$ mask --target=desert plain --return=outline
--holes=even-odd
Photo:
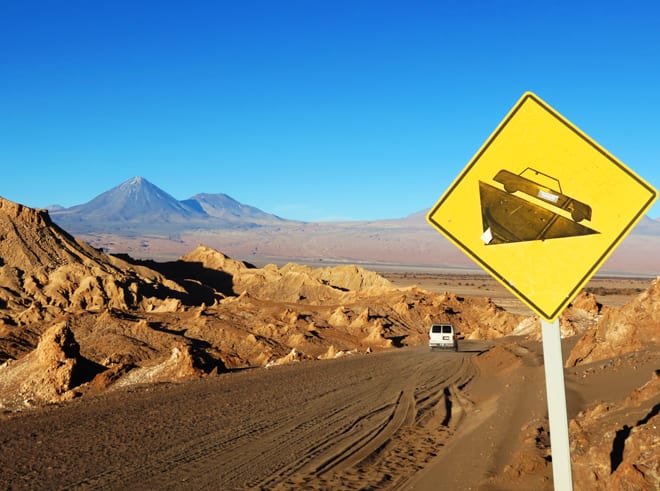
[[[0,200],[0,485],[5,489],[463,489],[502,490],[553,489],[552,470],[539,319],[494,280],[478,270],[306,264],[249,264],[202,245],[175,260],[162,262],[103,253],[52,224],[46,212]],[[660,282],[649,276],[596,275],[561,317],[574,489],[658,489],[660,485],[660,362]],[[453,322],[462,334],[458,351],[429,351],[425,340],[430,322]]]

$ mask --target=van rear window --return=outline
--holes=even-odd
[[[452,326],[450,325],[433,325],[432,328],[432,333],[451,333],[452,331]]]

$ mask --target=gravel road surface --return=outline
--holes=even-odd
[[[481,347],[473,344],[470,352],[432,352],[425,348],[411,348],[263,369],[251,369],[202,380],[114,391],[97,397],[88,397],[58,406],[0,417],[0,484],[3,489],[327,489],[400,488],[448,442],[462,416],[462,388],[477,374],[471,359]]]

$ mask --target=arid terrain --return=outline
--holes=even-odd
[[[7,489],[553,489],[539,319],[487,275],[468,269],[430,270],[288,263],[256,266],[229,258],[211,247],[199,246],[174,261],[159,262],[103,253],[53,225],[47,213],[0,199],[0,484]],[[574,489],[657,489],[660,485],[660,418],[660,283],[653,277],[597,276],[561,316]],[[430,352],[425,343],[430,322],[452,322],[463,335],[458,352]]]
[[[451,269],[437,270],[427,268],[421,272],[412,268],[406,271],[387,269],[380,267],[379,271],[381,275],[399,287],[417,286],[436,293],[450,291],[458,295],[489,298],[499,306],[504,308],[508,311],[526,315],[532,315],[532,311],[491,276],[480,270]],[[592,278],[584,291],[597,297],[598,303],[610,307],[620,307],[647,289],[655,277],[615,275],[606,275],[597,275]]]
[[[400,218],[355,222],[303,222],[280,217],[239,202],[224,194],[197,194],[182,202],[143,178],[135,177],[103,193],[86,203],[69,208],[53,207],[51,215],[53,221],[70,233],[99,249],[112,253],[127,253],[136,258],[171,261],[189,253],[202,243],[227,255],[260,265],[293,262],[319,265],[332,264],[370,264],[380,268],[389,265],[405,265],[404,270],[474,268],[474,262],[428,224],[425,218],[428,210],[421,210]],[[602,271],[637,275],[660,274],[660,220],[644,216],[602,267]]]

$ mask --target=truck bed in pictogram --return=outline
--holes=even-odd
[[[559,180],[549,175],[528,167],[518,174],[502,168],[492,179],[499,186],[479,181],[483,229],[484,233],[482,239],[488,245],[537,240],[543,240],[594,234],[598,232],[578,222],[592,219],[592,210],[589,205],[563,193]]]

